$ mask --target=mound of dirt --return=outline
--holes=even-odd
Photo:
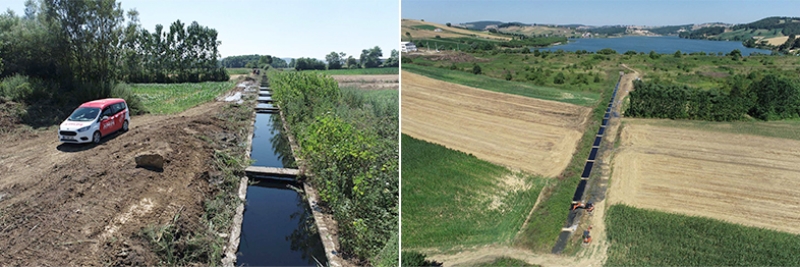
[[[228,135],[222,120],[215,118],[223,104],[214,102],[201,105],[178,115],[164,116],[147,115],[132,117],[130,131],[105,138],[100,145],[77,145],[59,144],[54,130],[41,131],[0,147],[0,196],[0,265],[158,265],[158,259],[142,236],[142,229],[172,223],[178,228],[201,229],[200,219],[204,212],[203,201],[213,190],[206,177],[214,171],[211,163],[214,148],[206,139]],[[142,168],[136,168],[135,156],[157,150],[167,167],[161,172],[155,172]],[[221,141],[215,138],[217,145],[228,145],[236,140]]]

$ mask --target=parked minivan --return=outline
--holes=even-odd
[[[101,138],[117,131],[127,131],[129,126],[130,114],[126,103],[124,99],[116,98],[108,98],[87,102],[81,105],[60,125],[58,136],[60,141],[66,143],[85,143],[92,142],[96,144],[100,142]]]

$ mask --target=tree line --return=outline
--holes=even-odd
[[[220,61],[220,65],[226,68],[257,68],[264,69],[269,68],[266,66],[277,68],[286,68],[290,65],[283,59],[278,57],[274,57],[270,55],[261,55],[255,54],[253,55],[249,55],[229,56],[224,58]]]
[[[3,84],[0,90],[0,97],[20,102],[37,103],[53,99],[62,104],[112,96],[131,98],[131,94],[117,85],[121,82],[182,82],[221,81],[229,78],[217,61],[219,41],[216,30],[201,26],[196,21],[187,26],[180,21],[172,23],[168,30],[158,24],[152,33],[142,28],[138,19],[138,11],[132,10],[127,12],[127,17],[120,4],[114,0],[87,0],[83,1],[61,0],[26,0],[24,14],[20,16],[9,10],[0,16],[0,59],[3,63],[0,72]],[[130,98],[129,105],[136,107],[136,101]]]
[[[625,114],[634,117],[702,120],[715,121],[731,121],[744,119],[748,116],[763,120],[773,120],[795,118],[800,117],[800,84],[794,79],[771,74],[752,73],[746,76],[738,74],[730,79],[727,86],[728,92],[721,89],[704,90],[685,86],[659,84],[658,82],[646,82],[639,80],[633,82],[635,90],[630,92],[630,104]]]
[[[382,62],[381,59],[383,52],[379,46],[367,49],[363,49],[361,54],[358,60],[351,55],[349,56],[343,52],[338,53],[334,51],[324,57],[326,62],[313,58],[300,58],[291,60],[288,66],[299,70],[314,70],[337,69],[377,68],[384,67],[399,67],[399,52],[395,49],[392,50],[389,58]]]

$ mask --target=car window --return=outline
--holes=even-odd
[[[113,113],[114,114],[115,114],[119,113],[122,109],[120,103],[119,103],[112,105]]]
[[[113,115],[113,110],[111,106],[110,106],[103,109],[102,116],[109,116]]]

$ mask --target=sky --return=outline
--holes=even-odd
[[[222,56],[255,54],[297,58],[302,57],[310,57],[322,59],[332,51],[343,52],[358,59],[362,50],[378,46],[382,49],[384,57],[389,57],[391,49],[399,49],[400,34],[399,0],[343,0],[339,1],[327,0],[292,0],[286,1],[272,0],[118,0],[124,10],[137,9],[142,26],[152,32],[157,24],[162,24],[167,30],[171,23],[179,19],[188,26],[193,21],[218,31],[218,38],[222,43],[219,48]],[[24,0],[0,0],[0,7],[3,13],[10,7],[18,15],[24,14]]]
[[[771,16],[800,16],[800,1],[794,0],[669,0],[633,0],[621,1],[577,0],[545,1],[541,0],[515,1],[479,0],[402,0],[402,17],[410,19],[423,19],[427,21],[441,23],[461,23],[485,20],[547,24],[580,24],[597,26],[608,25],[644,25],[648,26],[675,25],[714,22],[735,23],[747,23]]]

